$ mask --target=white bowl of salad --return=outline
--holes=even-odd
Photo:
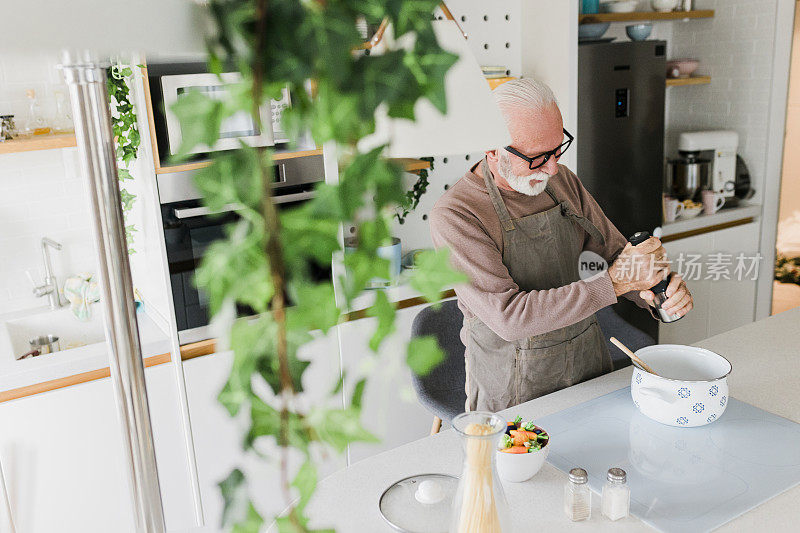
[[[499,476],[505,481],[512,482],[523,482],[529,480],[540,470],[546,460],[550,448],[549,443],[549,436],[546,431],[536,425],[531,421],[525,422],[518,416],[513,422],[509,422],[506,432],[501,439],[496,459],[496,464]]]

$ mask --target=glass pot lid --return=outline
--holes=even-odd
[[[405,533],[447,533],[451,516],[453,499],[458,486],[458,478],[450,475],[429,473],[411,476],[400,480],[389,486],[383,493],[379,501],[379,509],[383,517],[395,530]]]

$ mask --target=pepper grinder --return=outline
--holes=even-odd
[[[668,298],[666,290],[673,275],[671,272],[668,276],[650,289],[655,294],[653,305],[660,320],[665,323],[670,323],[679,320],[682,316],[674,314],[670,314],[663,310],[661,306]],[[627,240],[634,246],[635,246],[647,240],[650,236],[649,232],[643,231],[634,234]]]

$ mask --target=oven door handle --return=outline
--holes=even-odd
[[[304,192],[281,195],[277,195],[273,196],[273,202],[276,204],[280,204],[309,199],[313,198],[316,194],[315,191],[308,191]]]
[[[206,207],[186,208],[174,209],[174,216],[179,219],[191,218],[196,217],[231,212],[241,209],[241,204],[226,204],[222,210],[212,210]]]
[[[239,204],[226,204],[222,210],[212,210],[206,207],[184,208],[174,209],[174,216],[179,219],[190,218],[237,211],[243,207]],[[313,198],[315,195],[315,191],[308,191],[304,192],[282,195],[273,196],[273,203],[278,204],[289,203]]]

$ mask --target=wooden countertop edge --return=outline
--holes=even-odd
[[[110,377],[110,367],[102,368],[0,392],[0,403],[22,398],[83,383]],[[217,339],[208,339],[198,342],[182,345],[180,349],[182,362],[199,357],[216,353]],[[144,367],[150,367],[170,362],[171,358],[170,352],[144,358]],[[395,302],[396,309],[403,309],[427,303],[423,297],[415,297]],[[367,317],[367,310],[356,310],[345,315],[344,321],[351,321]],[[451,289],[442,293],[441,298],[443,299],[455,296],[455,292]]]
[[[73,375],[55,379],[18,388],[0,392],[0,403],[50,391],[78,384],[105,378],[110,377],[110,367],[106,367]],[[144,358],[144,367],[150,367],[165,363],[170,361],[170,353],[164,353],[150,357]]]

